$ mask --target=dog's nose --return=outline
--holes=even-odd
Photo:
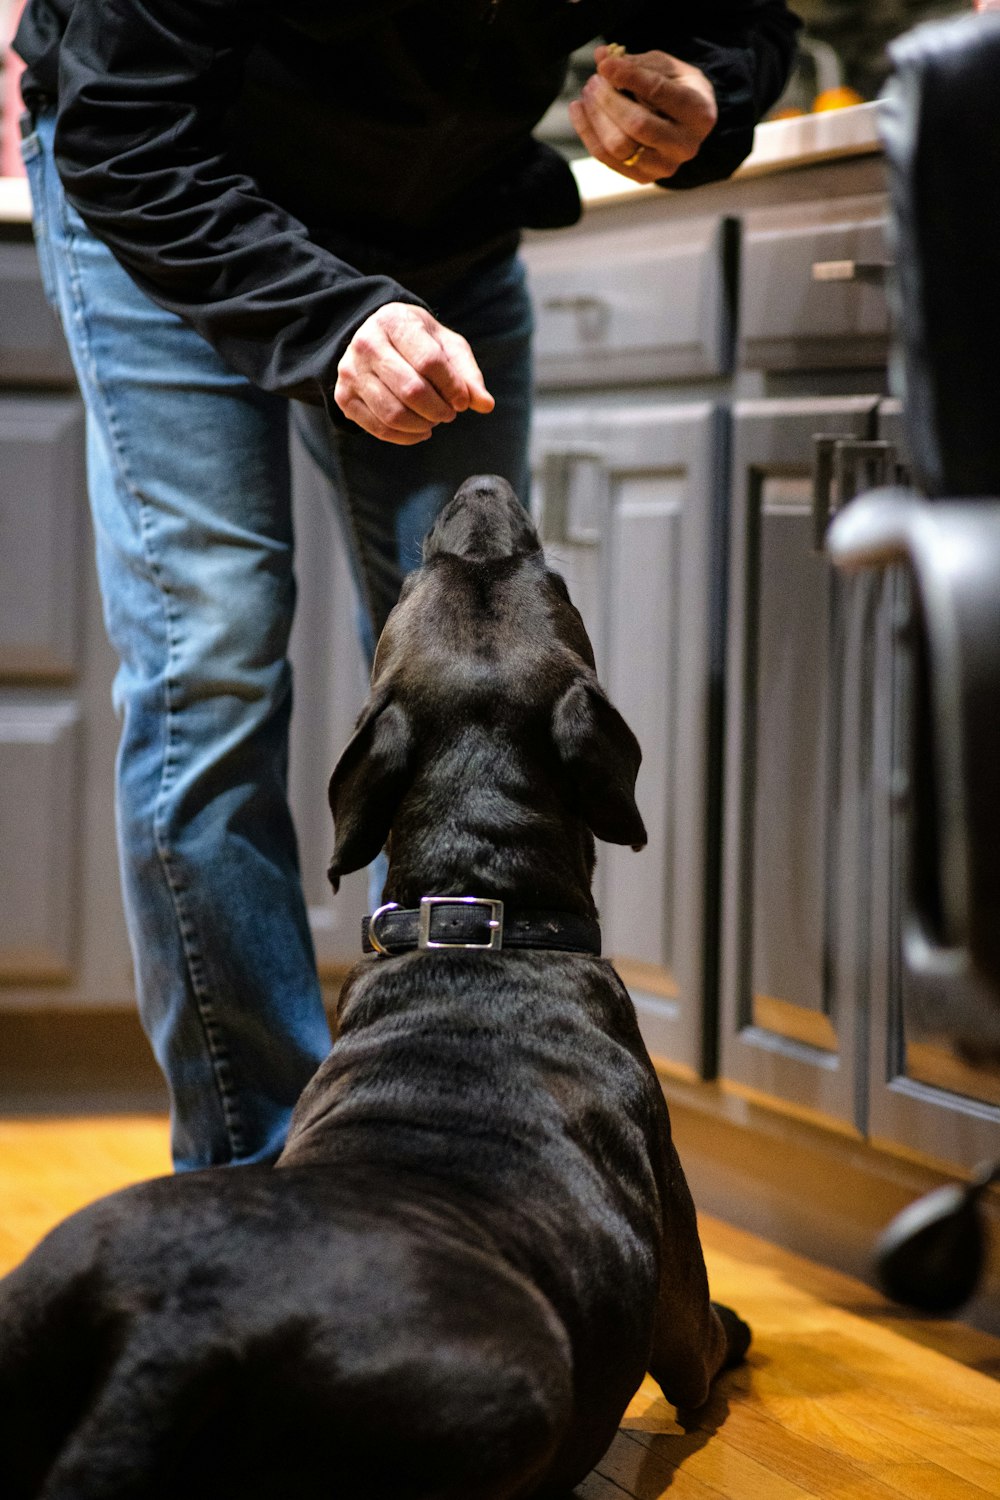
[[[467,503],[482,501],[489,503],[504,502],[519,503],[510,483],[500,476],[492,474],[472,475],[460,486],[454,497],[454,503],[463,502]]]
[[[424,542],[424,560],[441,553],[448,553],[479,561],[522,555],[539,550],[537,535],[528,515],[508,481],[498,475],[474,475],[464,481],[452,499],[443,508]]]

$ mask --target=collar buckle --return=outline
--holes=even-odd
[[[500,950],[503,946],[504,904],[502,900],[486,898],[445,896],[422,897],[420,902],[417,947],[421,949],[468,949],[490,951]],[[489,936],[484,942],[450,942],[431,939],[431,926],[433,909],[440,906],[471,906],[489,909],[490,915],[488,922]]]

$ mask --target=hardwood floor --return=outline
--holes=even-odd
[[[750,1362],[721,1381],[708,1406],[681,1423],[650,1381],[639,1390],[607,1455],[577,1493],[581,1500],[660,1500],[901,1500],[983,1500],[1000,1496],[1000,1341],[952,1323],[903,1316],[865,1286],[712,1219],[701,1226],[714,1296],[737,1307],[755,1329]],[[0,1120],[0,1273],[10,1268],[61,1217],[103,1193],[169,1169],[166,1126],[160,1117]]]

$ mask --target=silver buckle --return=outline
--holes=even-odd
[[[453,949],[498,950],[502,948],[503,938],[503,921],[504,905],[502,900],[470,897],[439,897],[422,897],[419,912],[418,949]],[[489,922],[490,936],[486,942],[448,942],[432,941],[430,937],[431,912],[433,907],[440,905],[462,905],[489,908],[491,915]]]
[[[399,909],[398,903],[390,902],[378,907],[371,915],[368,920],[368,937],[372,947],[377,954],[384,956],[392,956],[389,950],[383,946],[377,935],[376,928],[376,922],[386,912]]]

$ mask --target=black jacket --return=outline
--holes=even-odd
[[[569,52],[600,34],[634,51],[661,48],[700,66],[715,85],[721,118],[696,159],[681,168],[669,186],[687,187],[729,175],[750,150],[754,124],[784,86],[797,25],[782,0],[346,0],[29,0],[14,43],[27,65],[21,87],[30,110],[58,103],[57,161],[70,201],[145,291],[194,326],[233,367],[264,389],[327,405],[339,361],[354,331],[375,308],[393,299],[432,306],[436,289],[484,257],[516,244],[520,227],[554,227],[575,221],[580,205],[571,173],[556,152],[532,139],[531,130],[561,89]]]

